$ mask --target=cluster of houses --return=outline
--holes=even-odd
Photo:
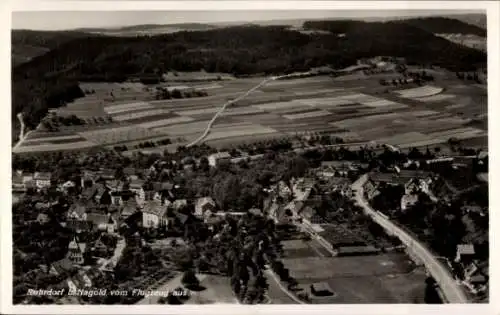
[[[400,186],[404,187],[404,194],[401,198],[400,206],[402,211],[404,211],[418,202],[418,194],[423,193],[429,196],[430,199],[436,201],[436,198],[428,187],[434,179],[431,172],[416,170],[401,170],[398,168],[393,172],[389,173],[375,172],[370,173],[368,178],[363,188],[366,194],[367,199],[371,200],[381,192],[377,189],[381,185],[385,185]]]

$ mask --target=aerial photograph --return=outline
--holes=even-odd
[[[486,11],[400,10],[220,11],[18,11],[11,13],[11,84],[12,290],[12,305],[67,305],[334,304],[418,304],[489,303],[488,102]]]

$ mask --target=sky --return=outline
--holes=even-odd
[[[242,22],[293,19],[353,18],[413,16],[457,14],[470,13],[479,13],[470,11],[458,10],[454,11],[434,10],[342,10],[273,10],[237,11],[220,10],[216,11],[32,11],[12,12],[12,29],[59,30],[81,28],[116,27],[145,24],[205,23]]]

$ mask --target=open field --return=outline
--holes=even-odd
[[[332,289],[335,295],[327,297],[317,297],[311,294],[313,304],[344,303],[423,303],[426,275],[420,268],[416,268],[412,262],[403,254],[392,253],[369,256],[319,258],[318,257],[300,258],[284,258],[284,265],[290,270],[290,274],[299,282],[299,287],[310,292],[309,286],[313,283],[326,281]]]
[[[216,303],[235,304],[239,304],[234,294],[230,285],[230,281],[229,277],[220,276],[214,275],[207,275],[199,284],[206,289],[198,292],[191,291],[190,297],[185,304],[212,304]]]
[[[401,97],[408,98],[418,98],[427,97],[439,94],[443,91],[443,88],[433,86],[429,86],[428,85],[420,87],[396,91]]]
[[[406,147],[432,145],[446,142],[448,137],[454,136],[464,140],[486,135],[486,123],[475,123],[487,115],[487,98],[485,90],[455,79],[453,74],[447,73],[437,77],[432,86],[425,86],[387,92],[387,88],[378,84],[379,76],[364,76],[358,80],[334,80],[327,76],[268,82],[245,98],[231,105],[219,116],[205,141],[217,146],[225,146],[262,139],[268,139],[305,132],[326,132],[342,138],[346,141],[373,140]],[[102,117],[110,115],[114,122],[66,127],[56,133],[33,131],[28,139],[40,138],[39,144],[58,145],[58,150],[64,150],[64,139],[50,139],[54,137],[78,134],[93,143],[106,145],[134,143],[138,141],[163,136],[169,137],[177,145],[187,144],[202,134],[213,116],[224,103],[238,97],[262,81],[260,77],[198,83],[184,81],[182,85],[204,87],[210,92],[208,97],[163,100],[155,101],[152,97],[154,86],[149,87],[136,83],[82,83],[82,88],[95,91],[85,97],[56,110],[62,113],[73,113],[83,118]],[[21,146],[33,151],[46,149],[33,142],[27,142]],[[78,144],[67,137],[68,145],[74,148]],[[79,141],[85,147],[91,143]]]

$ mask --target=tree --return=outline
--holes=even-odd
[[[197,288],[200,284],[198,278],[197,278],[195,273],[194,270],[190,269],[186,271],[185,271],[181,280],[182,283],[188,288]]]

